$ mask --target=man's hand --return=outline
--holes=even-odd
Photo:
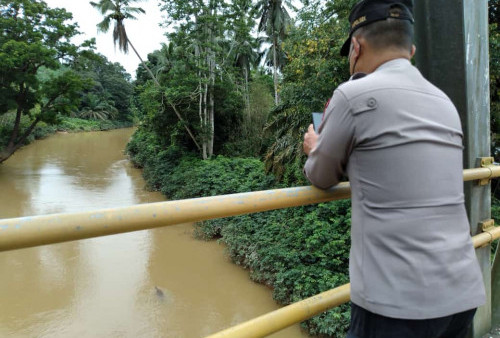
[[[303,150],[305,154],[309,156],[310,152],[315,148],[317,143],[318,135],[314,130],[313,124],[310,124],[310,125],[307,132],[304,136]]]

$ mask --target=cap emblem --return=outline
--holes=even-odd
[[[365,20],[366,22],[366,16],[363,16],[357,19],[352,23],[351,28],[353,28],[358,25],[364,22]]]

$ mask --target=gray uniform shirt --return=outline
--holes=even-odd
[[[485,303],[485,292],[482,277],[472,244],[469,225],[464,205],[462,162],[462,132],[458,113],[449,98],[440,90],[424,79],[418,70],[406,59],[396,59],[386,63],[364,78],[347,82],[335,90],[320,127],[317,146],[310,154],[304,169],[305,174],[313,185],[325,189],[336,185],[344,174],[349,176],[352,190],[352,218],[350,264],[351,298],[354,303],[372,312],[393,318],[416,319],[437,318],[477,307]]]

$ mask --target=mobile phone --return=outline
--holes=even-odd
[[[323,113],[319,112],[313,112],[312,115],[313,124],[315,132],[318,133],[319,127],[322,121],[323,117]]]

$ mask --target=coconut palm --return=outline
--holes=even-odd
[[[272,66],[273,64],[273,72],[275,95],[275,105],[279,104],[278,83],[278,68],[280,67],[278,55],[279,45],[284,39],[286,36],[287,28],[291,23],[291,18],[285,5],[293,9],[294,8],[290,0],[259,0],[254,8],[260,13],[260,22],[258,28],[259,31],[266,32],[267,36],[271,39],[271,45],[273,57]]]
[[[158,82],[129,39],[126,32],[124,20],[127,19],[135,20],[138,18],[134,15],[140,13],[145,14],[145,12],[142,8],[129,6],[130,3],[139,2],[143,0],[99,0],[99,2],[89,2],[92,6],[100,11],[104,18],[101,22],[97,24],[98,30],[104,33],[108,32],[112,21],[114,22],[113,35],[113,40],[115,47],[118,42],[119,49],[125,53],[128,53],[128,46],[130,45],[141,62],[141,63],[148,71],[153,80],[159,85]]]

